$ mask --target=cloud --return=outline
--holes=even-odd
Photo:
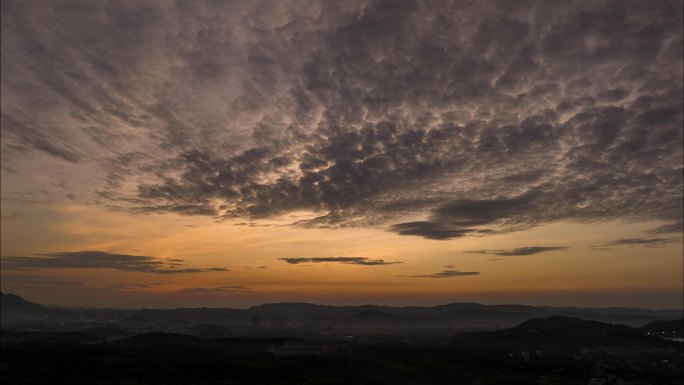
[[[525,247],[506,250],[483,250],[467,251],[467,253],[475,253],[492,255],[507,256],[519,256],[530,255],[552,251],[567,250],[567,247],[543,246],[532,246],[530,247]]]
[[[381,259],[370,259],[363,257],[316,257],[314,258],[279,258],[279,260],[285,261],[289,264],[316,263],[341,263],[345,264],[368,265],[384,265],[399,264],[403,262],[387,262]]]
[[[124,292],[137,291],[143,289],[148,289],[155,285],[151,285],[147,284],[123,283],[114,283],[116,284],[111,284],[107,285],[107,288],[112,289],[116,291],[126,291]]]
[[[416,235],[435,240],[448,240],[474,234],[485,234],[494,233],[493,229],[480,227],[494,224],[501,221],[517,221],[516,217],[532,209],[537,194],[529,193],[513,198],[502,198],[487,200],[458,200],[443,205],[433,210],[433,214],[428,221],[407,222],[393,225],[391,230],[401,235]],[[535,219],[521,220],[521,224],[525,224]]]
[[[684,213],[682,190],[682,2],[662,0],[655,6],[641,2],[527,1],[502,3],[405,1],[179,2],[123,2],[91,1],[77,6],[47,1],[37,7],[25,1],[2,1],[3,51],[2,164],[21,173],[32,171],[25,163],[39,153],[92,177],[93,188],[68,191],[82,202],[140,214],[163,213],[247,220],[306,210],[319,214],[316,219],[297,222],[296,226],[323,227],[374,226],[402,235],[444,240],[516,231],[555,221],[654,220],[679,224]]]
[[[610,246],[634,246],[657,247],[662,247],[666,245],[681,240],[678,238],[673,238],[633,238],[621,239],[610,242],[605,245]]]
[[[187,288],[179,290],[178,289],[178,293],[210,293],[223,292],[242,291],[249,290],[249,288],[244,286],[234,285],[230,286],[211,287],[209,288],[204,287],[192,288]]]
[[[464,272],[453,270],[444,270],[441,272],[433,274],[421,275],[414,275],[409,277],[430,278],[440,278],[459,277],[464,276],[479,275],[479,272]]]
[[[675,222],[665,224],[655,228],[649,231],[650,234],[660,234],[679,233],[681,234],[684,230],[684,220],[680,220]]]
[[[38,124],[28,121],[22,121],[10,114],[4,112],[0,114],[0,124],[3,129],[3,133],[16,141],[13,147],[8,146],[11,150],[23,152],[28,148],[42,151],[59,159],[72,163],[77,163],[82,159],[82,154],[71,145],[68,138],[58,129],[54,132],[47,135],[42,135],[50,131],[50,127],[42,127]]]
[[[230,270],[226,268],[215,267],[213,268],[206,268],[202,270],[206,271],[210,271],[225,272],[230,271]]]
[[[224,268],[177,268],[177,263],[169,263],[162,259],[153,257],[111,253],[99,251],[77,251],[75,252],[62,252],[43,254],[39,254],[35,256],[3,256],[1,260],[3,270],[10,270],[57,269],[73,268],[78,269],[111,269],[124,271],[160,274],[198,273],[212,271],[229,271]]]

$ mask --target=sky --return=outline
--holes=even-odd
[[[35,1],[1,0],[1,287],[36,302],[69,306],[159,307],[198,306],[245,307],[268,302],[307,302],[331,304],[431,305],[455,302],[506,303],[565,306],[627,306],[659,309],[683,307],[683,1],[448,1],[444,0],[256,1]]]

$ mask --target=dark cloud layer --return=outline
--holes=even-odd
[[[486,234],[494,231],[489,229],[479,229],[478,226],[489,225],[501,220],[510,220],[531,210],[536,194],[528,194],[510,199],[474,200],[462,200],[451,202],[433,210],[432,216],[426,221],[407,222],[393,225],[390,229],[402,235],[418,235],[429,239],[444,240],[461,237],[470,234]],[[523,220],[522,224],[533,224]]]
[[[666,245],[680,240],[680,238],[676,238],[633,238],[621,239],[610,242],[605,245],[610,246],[636,246],[657,247],[661,247]]]
[[[684,220],[680,218],[680,220],[660,226],[655,228],[650,231],[651,234],[665,234],[678,233],[680,234],[684,232]]]
[[[116,283],[107,285],[107,288],[116,291],[129,292],[134,291],[132,292],[148,289],[155,285],[144,284],[126,283]]]
[[[467,251],[467,253],[474,253],[494,255],[505,256],[520,256],[537,254],[546,252],[551,251],[556,251],[569,249],[566,247],[542,246],[532,246],[530,247],[526,247],[504,250],[483,250]]]
[[[248,1],[210,2],[46,1],[42,2],[2,1],[2,164],[9,166],[37,151],[70,164],[94,168],[103,182],[93,191],[73,191],[72,197],[116,209],[143,213],[162,212],[230,218],[263,218],[298,210],[312,210],[320,217],[296,223],[301,226],[383,226],[396,233],[440,240],[523,229],[553,221],[662,220],[660,231],[682,231],[682,1],[432,1]]]
[[[198,273],[212,271],[229,271],[224,268],[178,268],[179,264],[175,262],[170,263],[162,259],[148,256],[142,256],[110,253],[99,251],[79,251],[75,252],[62,252],[29,256],[3,256],[1,260],[3,270],[61,269],[69,268],[80,269],[111,269],[124,271],[160,274],[171,274]]]
[[[432,274],[422,275],[414,275],[409,277],[426,278],[442,278],[457,277],[466,276],[479,275],[479,272],[464,272],[453,270],[444,270],[441,272]]]
[[[381,259],[370,259],[363,257],[317,257],[313,258],[279,258],[279,260],[283,260],[289,264],[316,263],[324,263],[328,262],[337,263],[349,264],[364,265],[383,265],[398,264],[403,262],[388,262]]]
[[[65,279],[46,276],[19,274],[4,274],[1,276],[3,282],[11,285],[24,286],[51,287],[75,287],[80,288],[84,286],[83,282]]]

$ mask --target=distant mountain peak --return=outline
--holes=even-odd
[[[18,295],[11,293],[0,293],[0,311],[3,313],[40,313],[45,311],[47,309],[42,306],[26,300]]]
[[[606,327],[611,326],[610,324],[573,317],[570,317],[558,315],[552,315],[552,316],[541,318],[532,318],[518,325],[513,329],[529,329],[549,331],[566,330],[573,328],[587,328]]]

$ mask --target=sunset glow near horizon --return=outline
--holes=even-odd
[[[330,304],[434,305],[453,302],[508,303],[560,306],[624,306],[660,309],[683,307],[683,146],[682,1],[567,1],[187,1],[2,1],[2,205],[0,262],[2,289],[43,304],[108,307],[245,307],[268,302],[307,302]]]

